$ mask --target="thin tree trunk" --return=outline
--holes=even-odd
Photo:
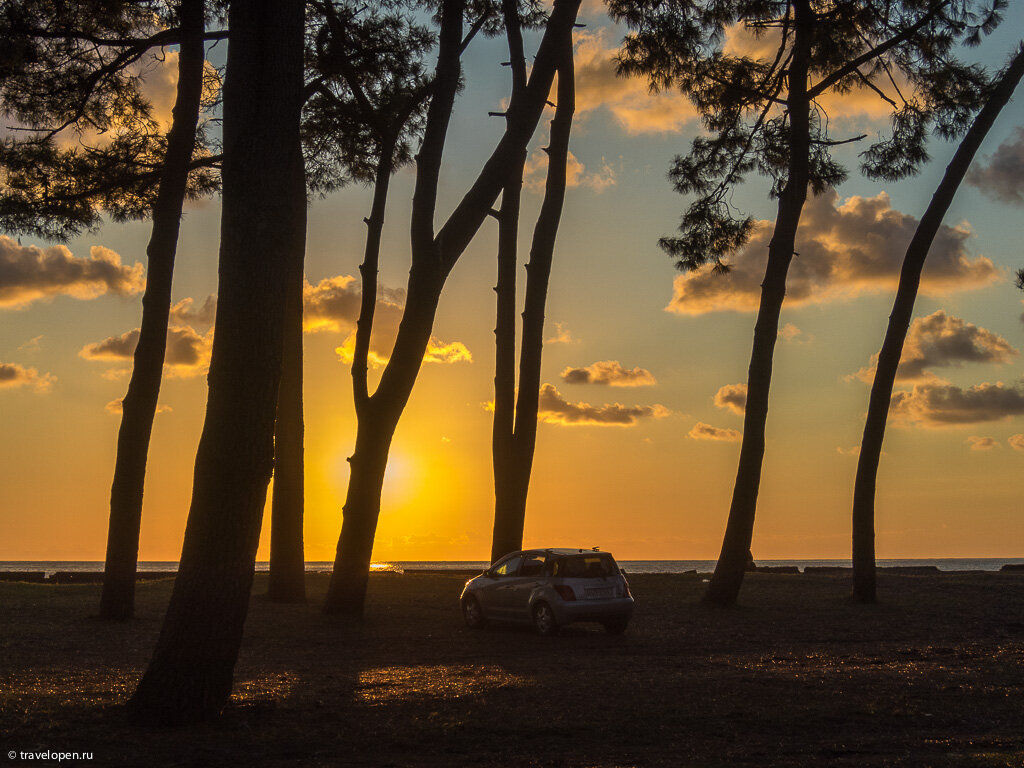
[[[747,398],[739,463],[723,546],[704,599],[706,603],[725,606],[734,604],[738,596],[750,552],[765,445],[765,427],[767,419],[774,347],[776,342],[787,274],[793,255],[797,230],[806,196],[809,177],[809,101],[807,93],[808,72],[814,22],[809,0],[797,0],[793,3],[795,14],[795,34],[793,56],[789,72],[788,108],[790,125],[790,156],[787,182],[780,196],[775,227],[769,246],[769,254],[754,334],[752,354],[748,373]]]
[[[1010,100],[1024,73],[1024,47],[1021,47],[1003,74],[958,147],[918,226],[906,252],[892,311],[874,375],[856,475],[853,505],[853,597],[857,602],[867,603],[876,602],[874,507],[877,474],[894,383],[911,319],[923,269],[929,250],[958,189],[983,141],[1003,108]]]
[[[153,226],[147,250],[148,267],[139,340],[134,355],[132,375],[123,401],[110,503],[110,513],[100,616],[107,619],[128,619],[134,615],[134,598],[144,487],[149,444],[160,390],[169,320],[172,280],[180,222],[196,135],[202,91],[205,56],[204,43],[204,23],[205,7],[203,0],[181,0],[179,7],[181,31],[176,98],[157,198],[153,208]]]
[[[229,5],[230,42],[224,91],[224,148],[219,300],[210,371],[206,418],[196,460],[192,499],[178,574],[153,659],[128,705],[135,719],[146,723],[177,724],[198,721],[215,715],[228,700],[248,606],[267,488],[273,464],[273,434],[280,376],[288,286],[304,248],[306,213],[305,181],[299,129],[302,102],[304,5],[300,0],[236,0]]]
[[[427,125],[417,161],[417,176],[411,226],[413,261],[408,284],[407,301],[392,354],[368,408],[358,418],[356,451],[351,460],[351,472],[336,560],[324,609],[328,613],[362,614],[370,559],[377,523],[386,457],[395,429],[414,386],[431,333],[438,302],[447,276],[478,230],[505,183],[510,165],[521,153],[536,129],[552,82],[564,40],[570,37],[580,0],[556,0],[521,100],[511,102],[505,133],[468,192],[435,236],[433,223],[444,142],[459,77],[458,52],[461,45],[461,1],[443,3],[437,85],[427,116]],[[360,455],[360,445],[370,446],[364,455]]]
[[[515,411],[515,420],[510,467],[509,495],[505,504],[496,508],[492,553],[492,561],[508,553],[522,548],[528,492],[536,443],[545,311],[552,260],[565,197],[569,145],[575,102],[573,51],[570,40],[564,50],[558,73],[557,104],[551,127],[548,153],[549,161],[544,198],[533,235],[527,279],[523,318],[523,335],[519,365],[520,379]]]
[[[267,597],[274,602],[301,603],[306,601],[303,532],[304,504],[303,348],[303,258],[301,254],[295,261],[299,267],[290,278],[285,308],[284,344],[274,443],[274,478],[272,498],[270,553]]]
[[[492,562],[521,546],[521,535],[518,544],[501,535],[498,527],[514,513],[514,446],[516,379],[515,359],[516,345],[516,274],[518,262],[518,237],[523,177],[527,154],[526,147],[511,166],[502,193],[502,202],[498,217],[498,234],[496,300],[494,402],[492,432],[492,457],[495,499],[495,525],[491,556]],[[503,0],[502,5],[512,72],[512,96],[520,98],[526,83],[526,66],[518,10],[518,0]]]

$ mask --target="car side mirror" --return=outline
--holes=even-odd
[[[487,578],[495,578],[495,575],[491,569],[485,569],[482,573],[481,575]]]

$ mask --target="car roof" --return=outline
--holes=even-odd
[[[541,548],[537,549],[525,550],[521,554],[541,553],[561,556],[581,554],[611,554],[592,548]]]

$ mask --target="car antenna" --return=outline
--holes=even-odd
[[[599,552],[600,550],[598,546],[595,546],[590,549],[595,552]]]

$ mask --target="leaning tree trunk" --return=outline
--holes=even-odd
[[[503,503],[496,505],[492,549],[492,562],[504,555],[522,548],[527,499],[536,442],[542,355],[545,308],[554,249],[565,197],[569,142],[575,105],[573,52],[570,40],[564,50],[558,71],[557,104],[551,127],[548,153],[549,161],[544,198],[533,235],[524,303],[522,347],[520,353],[520,378],[515,410],[515,424],[508,470],[508,494]]]
[[[794,249],[797,230],[806,196],[809,176],[809,103],[807,87],[813,19],[808,0],[794,1],[795,31],[793,57],[789,72],[788,106],[790,123],[790,157],[787,182],[780,196],[775,227],[768,249],[768,259],[754,334],[753,346],[748,375],[748,387],[740,458],[723,546],[704,599],[707,604],[732,605],[736,601],[746,568],[750,551],[765,444],[765,435],[774,348],[778,334],[779,319],[785,294],[785,284]]]
[[[304,172],[299,129],[303,86],[303,3],[299,0],[234,0],[229,7],[230,42],[224,91],[224,149],[219,300],[209,378],[207,413],[195,465],[193,492],[178,575],[153,658],[129,704],[133,717],[145,723],[176,724],[198,721],[215,715],[228,700],[249,600],[267,488],[273,464],[273,434],[279,385],[288,284],[304,249],[306,206]]]
[[[267,597],[274,602],[299,603],[306,601],[303,535],[304,501],[303,349],[303,272],[301,256],[297,261],[299,269],[291,276],[287,291],[282,366],[275,427],[274,450],[274,478],[272,498],[270,553]]]
[[[151,236],[147,249],[148,267],[139,340],[135,351],[132,375],[123,401],[110,503],[110,513],[100,616],[107,619],[126,619],[134,616],[134,596],[145,476],[149,444],[159,395],[166,345],[173,273],[180,222],[196,135],[202,92],[205,56],[204,43],[204,0],[181,0],[179,7],[181,31],[176,98],[157,198],[152,210],[153,222]]]
[[[383,372],[379,386],[358,418],[356,449],[350,460],[350,478],[334,570],[324,607],[325,612],[362,616],[388,450],[399,420],[413,389],[430,336],[440,295],[448,275],[491,210],[507,179],[510,165],[517,160],[537,127],[552,83],[564,41],[570,38],[580,0],[556,0],[521,99],[511,100],[506,131],[469,190],[435,236],[433,225],[444,140],[460,75],[458,56],[461,45],[461,1],[442,3],[437,89],[431,102],[417,164],[411,228],[413,263],[409,278],[407,301],[392,354]]]
[[[1024,46],[1002,75],[959,146],[929,204],[906,251],[893,308],[878,359],[872,386],[855,481],[853,508],[853,598],[862,603],[876,602],[874,507],[877,474],[894,383],[911,319],[923,268],[931,245],[960,185],[984,139],[1024,75]]]

